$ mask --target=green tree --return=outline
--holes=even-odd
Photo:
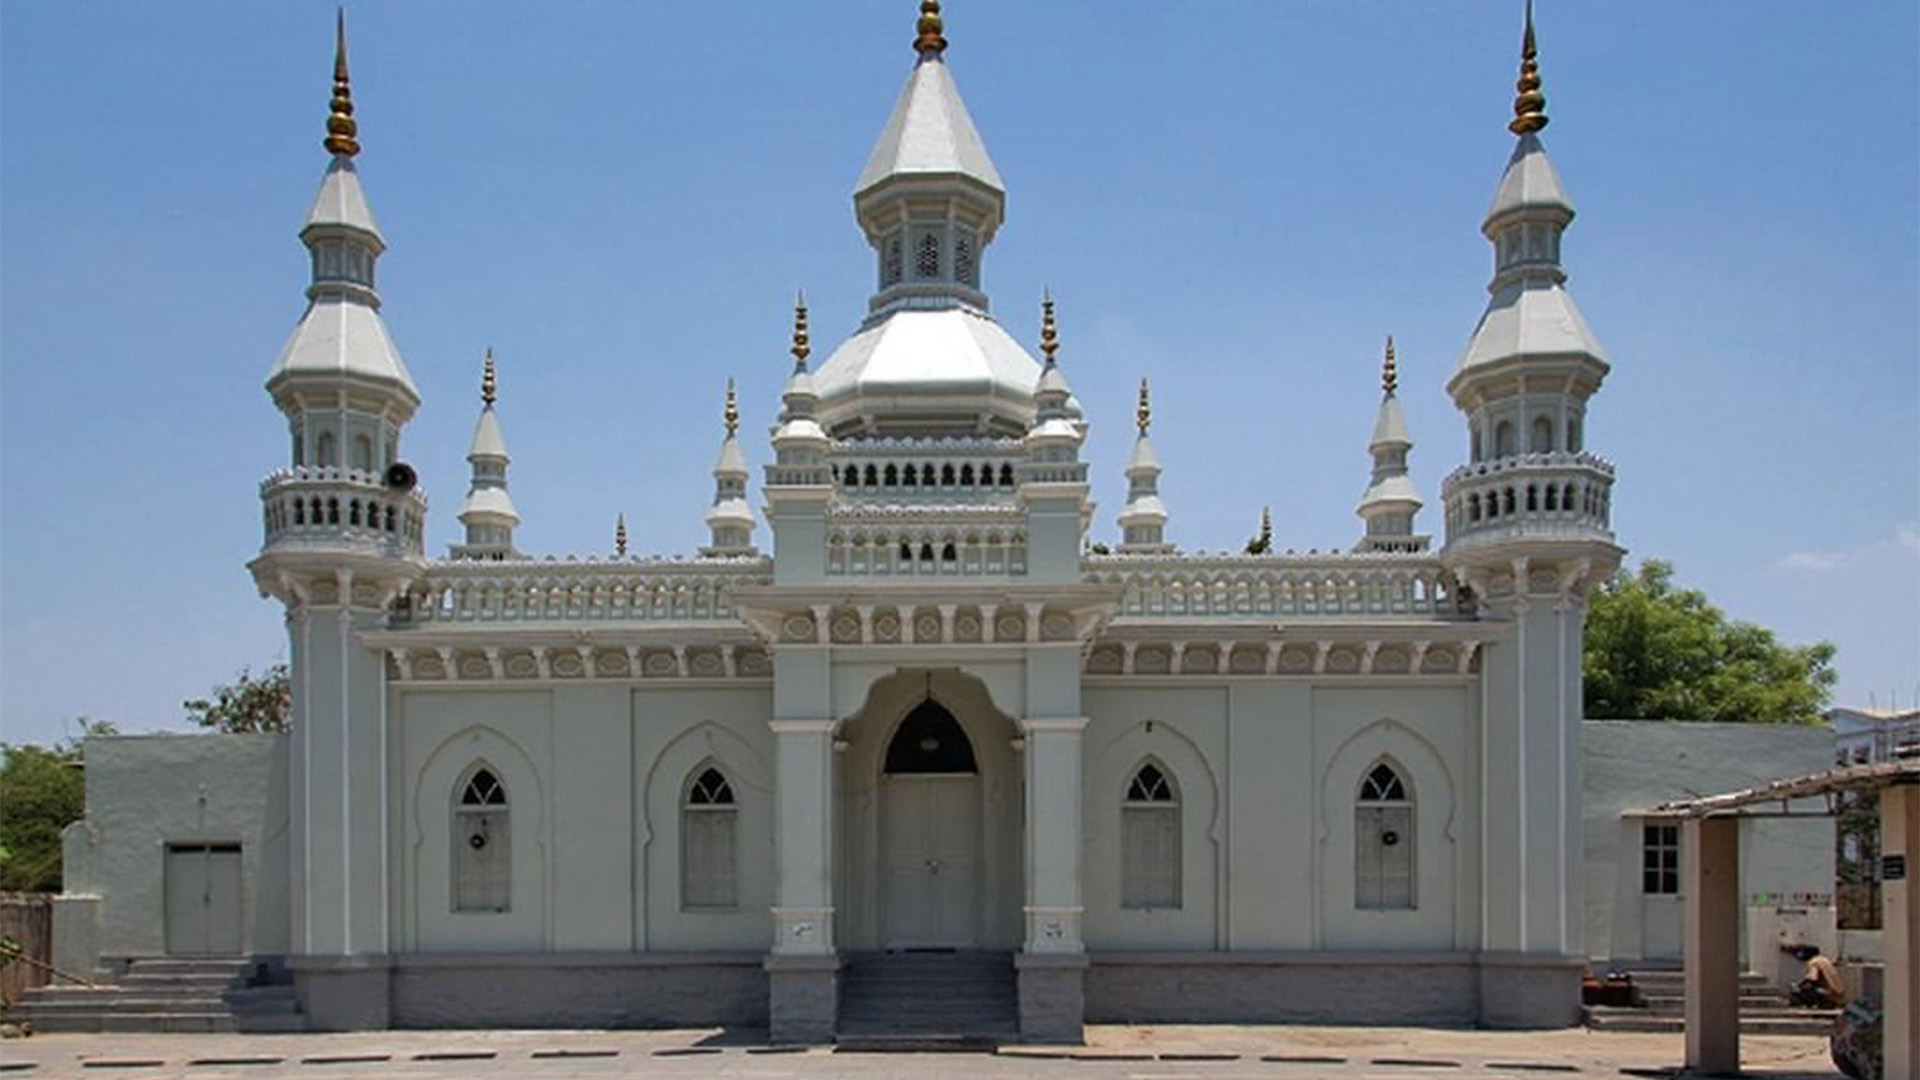
[[[234,683],[215,686],[211,698],[199,698],[185,701],[182,706],[196,725],[222,733],[247,733],[287,731],[291,702],[289,670],[286,663],[277,663],[256,678],[246,667],[242,669]]]
[[[0,744],[0,891],[51,892],[61,889],[61,831],[69,824],[85,815],[84,776],[79,767],[84,741],[88,736],[114,733],[111,723],[80,720],[81,737],[52,746]]]
[[[1676,587],[1671,563],[1647,559],[1634,573],[1624,569],[1594,594],[1587,623],[1584,660],[1586,716],[1596,718],[1818,724],[1837,676],[1832,665],[1836,649],[1828,642],[1796,647],[1780,643],[1769,629],[1729,619],[1699,591]]]

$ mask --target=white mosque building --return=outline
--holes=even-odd
[[[1068,386],[1073,364],[1047,302],[1037,358],[992,316],[984,273],[1007,194],[948,65],[939,4],[926,0],[907,82],[855,186],[855,216],[874,253],[874,290],[855,334],[817,354],[799,306],[768,467],[753,485],[729,388],[706,547],[679,558],[536,558],[521,552],[491,357],[472,445],[461,542],[440,558],[424,548],[428,505],[402,449],[420,394],[386,326],[374,268],[387,246],[362,185],[342,35],[321,186],[299,236],[312,256],[307,308],[265,384],[288,423],[287,459],[260,484],[265,537],[251,575],[286,610],[295,705],[286,736],[144,742],[168,758],[70,833],[66,933],[101,958],[202,951],[247,954],[289,975],[314,1029],[484,1025],[766,1024],[782,1042],[953,1027],[1073,1041],[1087,1020],[1308,1020],[1546,1026],[1577,1022],[1583,964],[1581,658],[1586,596],[1622,559],[1609,525],[1613,468],[1583,445],[1587,405],[1610,365],[1565,288],[1560,239],[1575,215],[1539,134],[1547,123],[1529,14],[1511,128],[1516,140],[1481,227],[1495,253],[1488,302],[1445,389],[1461,412],[1472,450],[1439,491],[1442,543],[1422,533],[1390,343],[1354,546],[1344,553],[1184,554],[1162,498],[1144,382],[1117,548],[1094,549],[1084,442],[1092,422]],[[127,856],[112,846],[182,809],[196,822]]]

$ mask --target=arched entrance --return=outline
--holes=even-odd
[[[887,948],[970,948],[979,943],[981,898],[980,773],[973,745],[951,711],[929,696],[904,716],[889,741],[883,760],[881,783],[882,876],[881,881],[882,944]]]

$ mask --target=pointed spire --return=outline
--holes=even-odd
[[[1522,136],[1540,131],[1550,123],[1545,111],[1546,99],[1541,87],[1531,0],[1526,1],[1520,73],[1516,84],[1517,94],[1514,103],[1515,118],[1507,125],[1513,134]]]
[[[1257,542],[1261,553],[1271,552],[1273,536],[1273,527],[1270,506],[1263,506],[1261,514],[1260,524]]]
[[[1143,437],[1147,435],[1151,422],[1151,408],[1149,382],[1145,376],[1140,380],[1136,418],[1139,434]]]
[[[490,346],[486,349],[483,365],[483,373],[481,395],[484,405],[490,408],[497,402],[497,376],[496,363]]]
[[[1054,364],[1059,345],[1055,312],[1055,303],[1048,288],[1043,293],[1043,314],[1040,341],[1042,350],[1048,364]]]
[[[328,134],[322,145],[332,153],[351,157],[357,154],[360,148],[357,138],[357,127],[353,114],[347,56],[343,9],[337,9],[336,34],[336,49],[334,65],[334,84],[327,127]]]
[[[1392,396],[1397,392],[1397,367],[1393,339],[1391,333],[1386,337],[1386,342],[1382,370],[1382,385],[1383,395]]]
[[[803,291],[797,295],[794,317],[791,352],[796,362],[796,372],[806,371],[807,359],[811,352],[808,325],[808,310]]]
[[[725,402],[723,413],[723,422],[727,437],[732,439],[737,434],[740,416],[738,407],[736,387],[734,379],[729,378],[726,389]]]
[[[942,55],[949,44],[943,35],[944,24],[941,15],[941,6],[938,0],[922,0],[919,17],[916,24],[917,34],[914,44],[915,51],[923,57]]]
[[[617,557],[626,558],[628,551],[628,534],[623,512],[617,516],[615,535],[615,553]]]

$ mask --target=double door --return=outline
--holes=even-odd
[[[912,774],[887,776],[884,781],[885,887],[884,908],[886,948],[970,947],[978,943],[980,782],[974,774]]]
[[[241,846],[231,843],[168,845],[164,870],[166,946],[168,955],[191,956],[238,956],[242,950],[241,883]]]

